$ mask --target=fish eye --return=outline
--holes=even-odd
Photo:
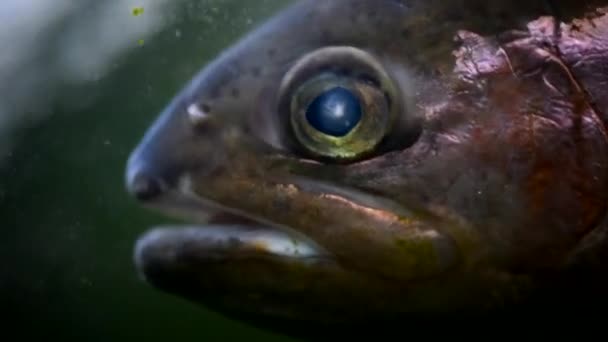
[[[397,122],[397,116],[401,109],[395,85],[381,65],[368,53],[352,47],[327,47],[315,51],[301,58],[284,77],[279,96],[279,114],[292,147],[310,157],[327,160],[342,161],[358,160],[373,153],[383,142]]]
[[[360,100],[353,92],[346,88],[341,86],[337,86],[325,91],[318,96],[310,103],[305,112],[307,123],[319,132],[330,136],[339,137],[345,136],[357,126],[361,120],[362,114],[362,110]]]
[[[336,159],[351,159],[370,151],[380,142],[387,131],[390,123],[390,112],[388,103],[383,93],[377,89],[375,85],[351,76],[341,75],[330,72],[318,75],[299,87],[292,96],[289,114],[290,118],[290,128],[298,143],[311,154]]]

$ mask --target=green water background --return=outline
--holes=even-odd
[[[113,71],[99,81],[68,89],[52,103],[52,116],[19,134],[20,143],[14,147],[0,171],[0,217],[2,221],[2,237],[0,241],[0,287],[4,318],[0,320],[4,337],[13,329],[22,341],[34,337],[66,341],[128,341],[144,339],[151,341],[194,341],[239,340],[289,341],[284,337],[264,332],[248,325],[226,319],[197,305],[153,290],[137,278],[131,261],[133,242],[143,231],[165,219],[142,209],[126,195],[123,178],[125,163],[128,155],[150,123],[188,79],[219,52],[290,1],[284,0],[245,1],[237,0],[215,0],[206,2],[210,7],[202,10],[197,1],[188,1],[167,17],[172,21],[159,34],[146,40],[141,47],[136,41],[132,50],[117,63]],[[87,106],[78,108],[68,105],[73,98],[89,99]]]

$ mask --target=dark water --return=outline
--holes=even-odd
[[[281,0],[235,1],[213,1],[218,9],[211,18],[200,16],[196,6],[184,6],[173,15],[173,23],[122,59],[111,73],[98,82],[65,90],[62,96],[51,103],[53,115],[20,134],[21,142],[12,149],[11,156],[0,171],[0,216],[2,224],[0,243],[0,284],[3,318],[0,322],[4,337],[13,329],[20,338],[41,337],[70,341],[112,341],[144,339],[152,341],[195,340],[199,341],[223,339],[242,340],[287,341],[285,337],[270,334],[240,323],[228,320],[191,303],[153,290],[137,278],[131,260],[132,247],[136,237],[152,225],[165,219],[143,210],[127,196],[123,184],[124,166],[129,153],[152,120],[170,99],[195,72],[222,49],[289,1]],[[85,108],[73,109],[62,98],[93,98]]]

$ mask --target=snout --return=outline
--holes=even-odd
[[[134,152],[130,158],[126,168],[126,186],[127,190],[133,197],[139,201],[146,202],[151,201],[162,196],[167,190],[167,185],[159,168],[154,166],[151,161],[144,157],[138,150]]]

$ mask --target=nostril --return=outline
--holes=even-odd
[[[129,186],[129,190],[133,195],[136,199],[143,201],[151,200],[155,198],[160,196],[163,192],[164,188],[162,181],[156,178],[151,177],[141,173],[135,175],[131,180]]]

